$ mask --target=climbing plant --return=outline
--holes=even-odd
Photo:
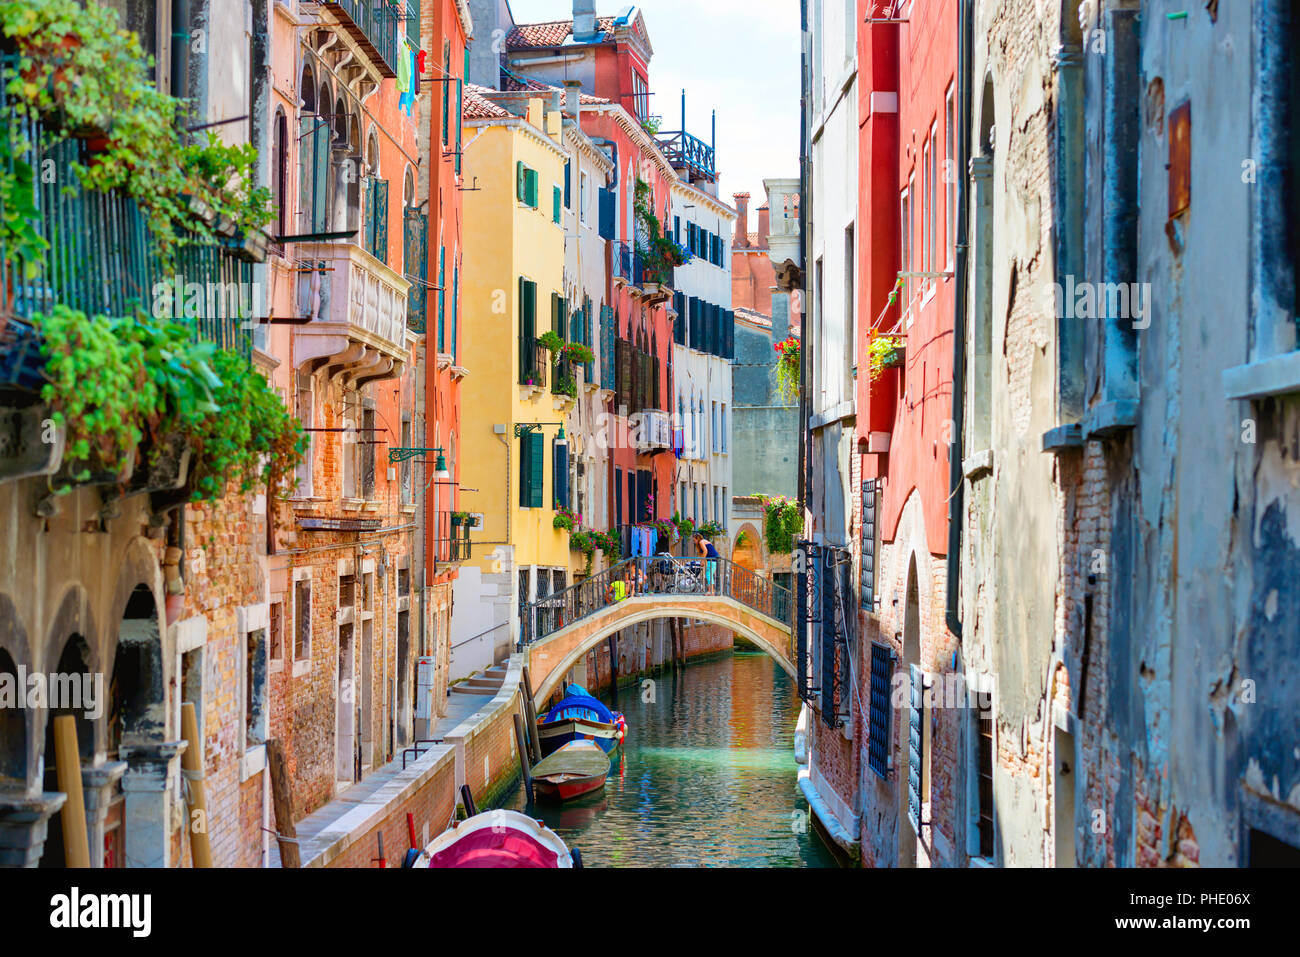
[[[795,537],[803,531],[804,523],[803,509],[800,504],[788,498],[780,496],[758,496],[765,509],[764,534],[769,554],[790,554],[793,550]]]
[[[686,265],[690,259],[690,254],[665,233],[664,229],[653,209],[651,187],[647,182],[637,179],[634,192],[634,210],[638,225],[638,250],[644,258],[644,274],[646,281],[665,284],[671,281],[673,268]]]
[[[225,145],[211,130],[198,142],[186,142],[184,102],[158,90],[149,75],[154,59],[145,55],[135,34],[120,27],[115,9],[71,0],[0,0],[0,26],[5,48],[17,54],[1,78],[15,113],[42,121],[48,138],[80,137],[97,143],[88,162],[74,162],[70,171],[82,188],[103,192],[120,190],[134,199],[147,217],[156,250],[168,264],[180,243],[196,238],[212,239],[219,227],[250,230],[262,227],[275,217],[270,190],[253,185],[257,151],[251,144]],[[10,122],[7,149],[14,164],[0,163],[0,197],[27,190],[35,146]],[[25,241],[38,269],[40,249],[8,213],[2,222],[6,240]]]

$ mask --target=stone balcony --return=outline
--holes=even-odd
[[[644,453],[673,449],[673,434],[671,416],[666,412],[647,409],[631,417],[638,451]]]
[[[407,329],[409,281],[354,243],[300,243],[295,246],[294,256],[300,263],[297,279],[298,313],[308,321],[295,326],[295,361],[299,368],[313,371],[328,366],[330,377],[346,376],[359,386],[369,382],[399,377],[411,361],[417,335]]]

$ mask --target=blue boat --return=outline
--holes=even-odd
[[[549,756],[566,744],[573,741],[592,741],[608,754],[614,751],[621,745],[626,729],[626,722],[622,714],[611,710],[580,686],[570,685],[565,698],[549,710],[538,726],[541,749],[544,756]]]

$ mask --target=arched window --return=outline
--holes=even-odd
[[[287,201],[288,173],[288,133],[287,120],[283,109],[277,108],[273,125],[273,146],[271,180],[273,199],[277,212],[275,226],[277,235],[286,235],[288,219]]]

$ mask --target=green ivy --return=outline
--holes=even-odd
[[[157,253],[169,264],[180,243],[194,238],[213,240],[216,226],[225,222],[245,231],[257,229],[274,220],[270,189],[253,186],[257,151],[251,144],[226,145],[210,130],[201,143],[185,143],[183,101],[159,91],[148,76],[154,60],[145,55],[135,34],[121,28],[113,8],[67,0],[0,0],[0,31],[18,53],[17,62],[2,76],[14,110],[40,119],[53,136],[103,135],[107,144],[95,152],[88,165],[74,163],[72,171],[83,188],[104,192],[119,190],[132,197],[146,214]],[[0,197],[24,189],[21,172],[0,164]],[[34,145],[14,139],[7,147],[19,161]],[[208,220],[194,217],[195,205],[207,208]]]
[[[803,506],[793,500],[779,496],[758,496],[765,510],[764,534],[768,552],[772,554],[789,554],[793,551],[795,538],[804,528]]]

